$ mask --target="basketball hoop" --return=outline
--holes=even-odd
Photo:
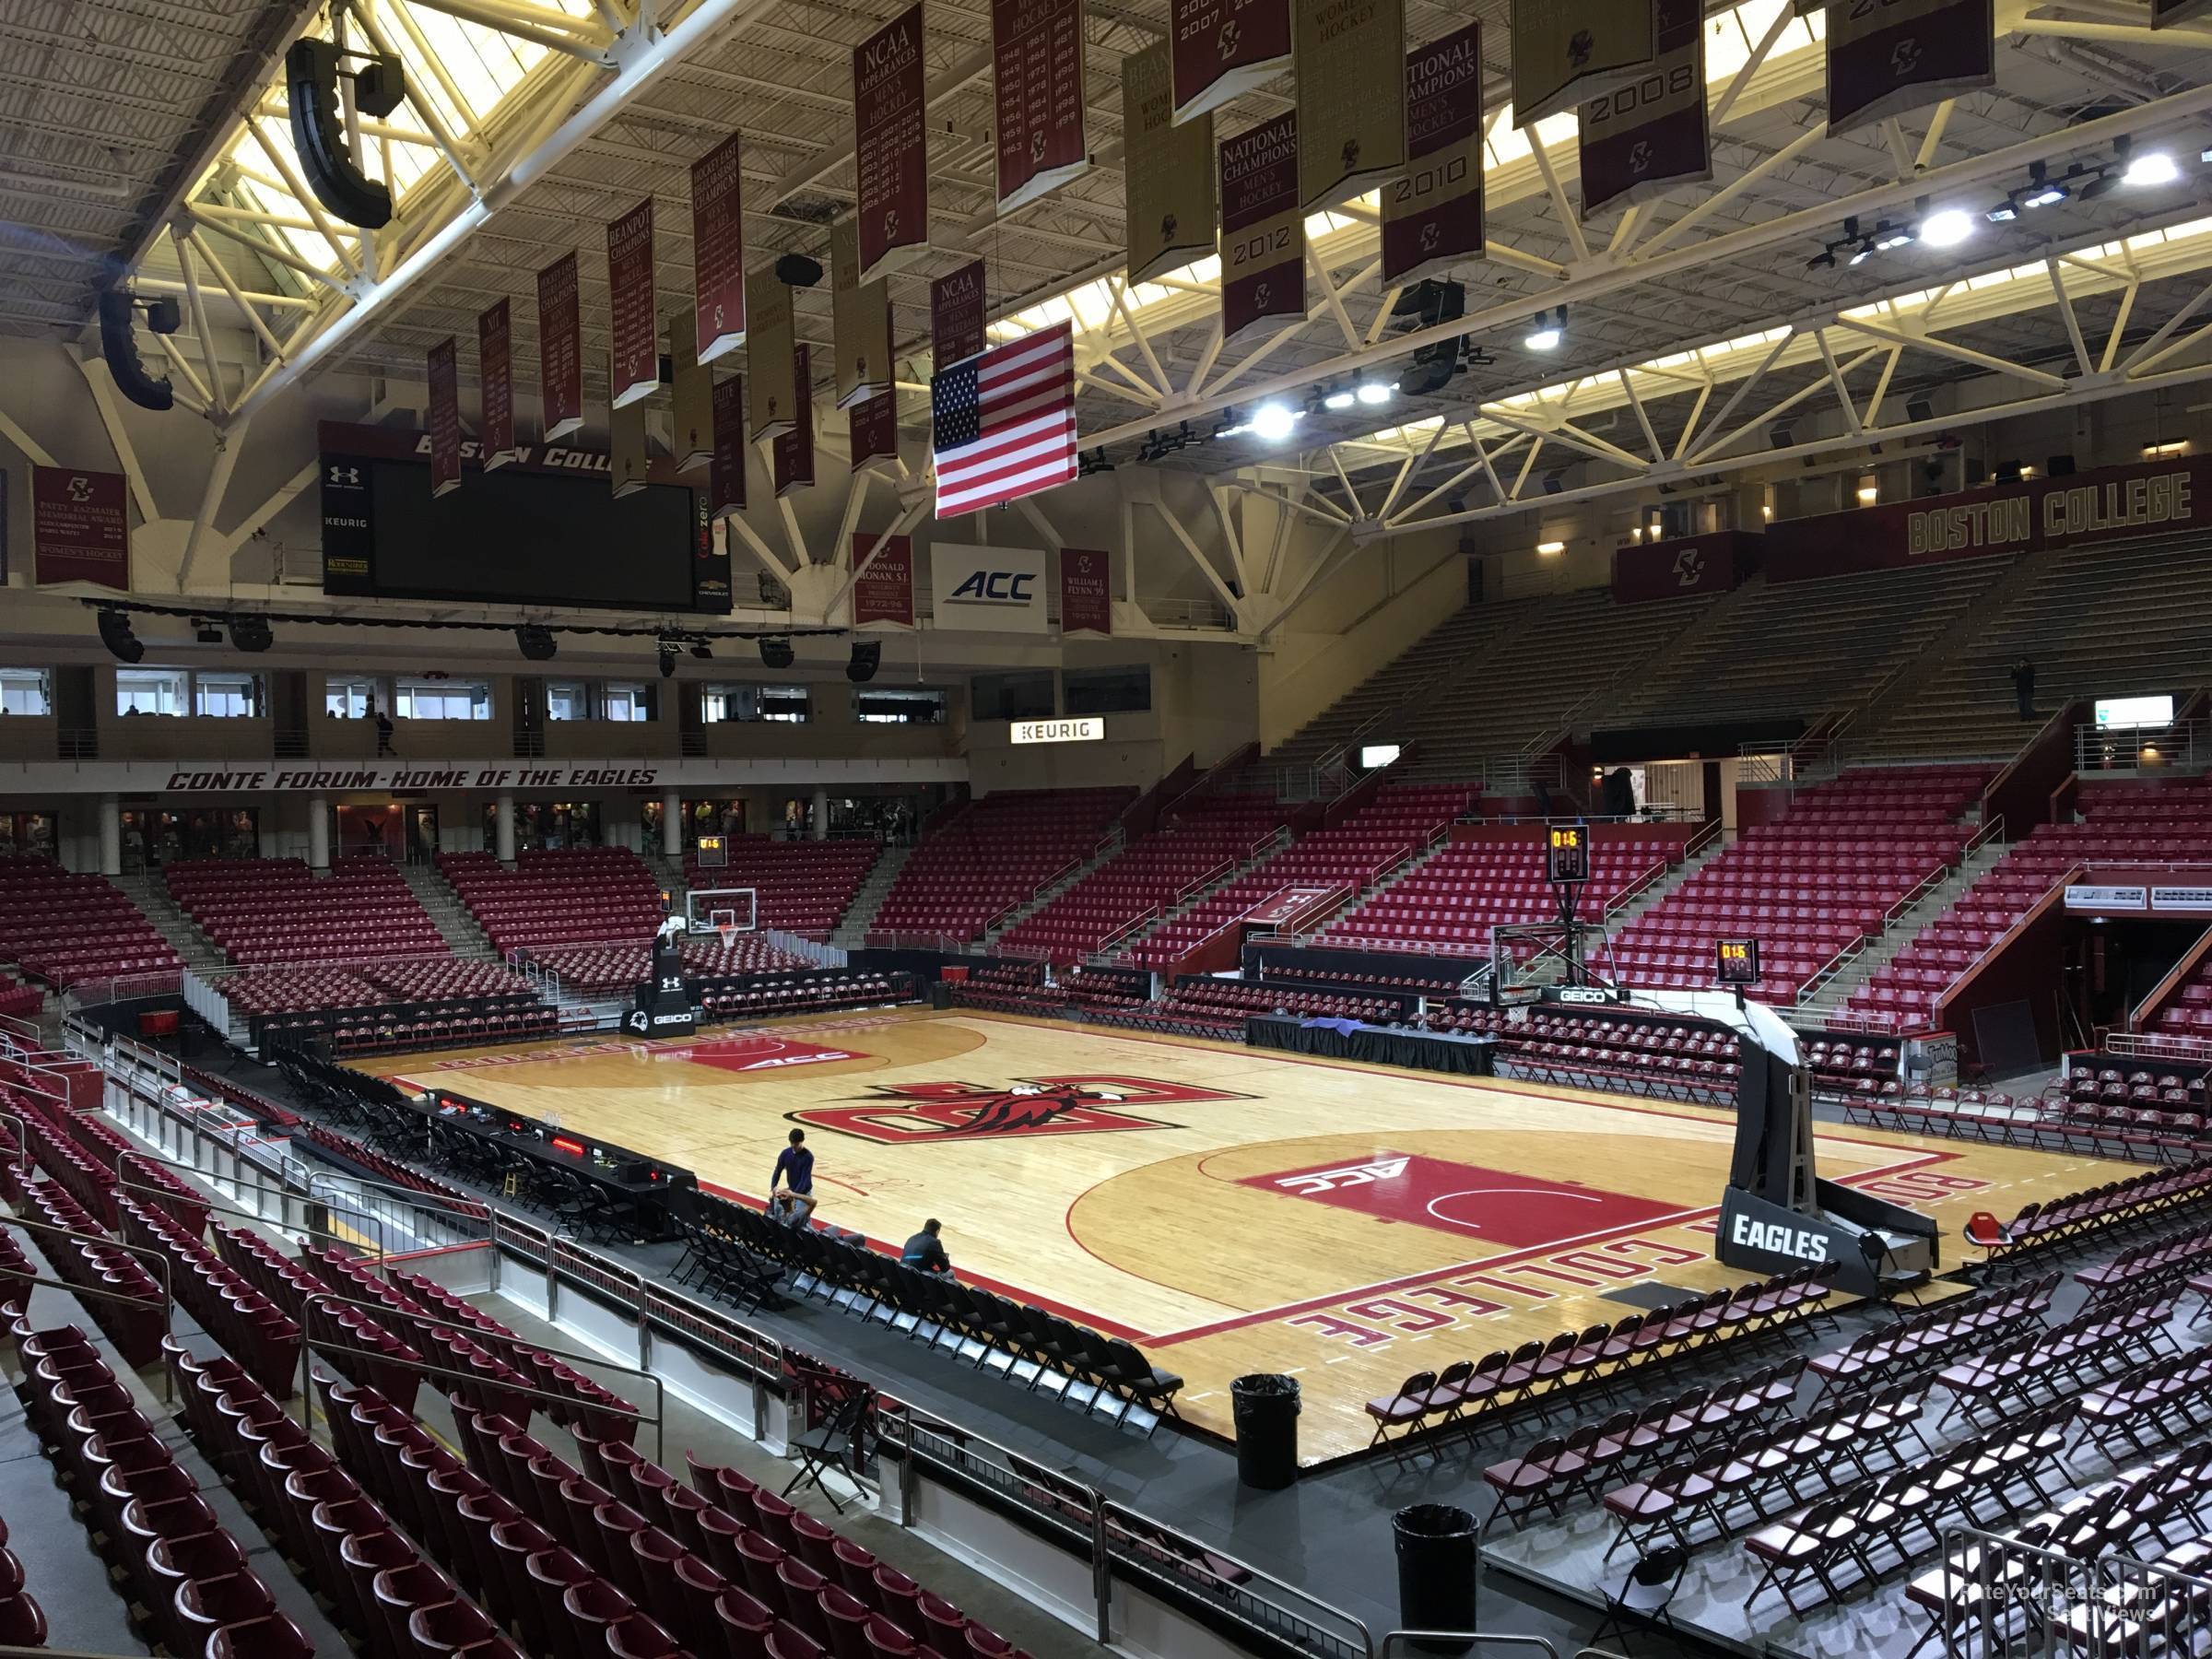
[[[730,947],[738,930],[734,921],[716,921],[715,929],[725,950]]]

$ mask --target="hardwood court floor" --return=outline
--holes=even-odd
[[[1714,1217],[1733,1135],[1733,1114],[1690,1106],[1294,1058],[1237,1047],[976,1013],[877,1012],[794,1021],[692,1040],[595,1041],[410,1056],[372,1069],[529,1113],[693,1168],[702,1182],[757,1202],[794,1123],[815,1150],[819,1217],[895,1248],[933,1214],[959,1272],[1135,1342],[1188,1382],[1181,1409],[1197,1425],[1230,1433],[1230,1380],[1250,1371],[1284,1371],[1301,1377],[1301,1454],[1312,1463],[1360,1449],[1372,1429],[1360,1407],[1412,1372],[1635,1311],[1606,1294],[1640,1285],[1703,1290],[1745,1278],[1711,1260]],[[1818,1138],[1822,1173],[1935,1216],[1955,1264],[1966,1218],[2098,1183],[2111,1171],[2098,1160],[1827,1125]]]

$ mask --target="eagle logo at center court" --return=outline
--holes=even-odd
[[[785,1114],[794,1123],[883,1144],[1017,1135],[1060,1135],[1172,1128],[1180,1125],[1140,1114],[1129,1108],[1251,1099],[1248,1095],[1155,1079],[1117,1076],[1078,1076],[1023,1079],[998,1086],[942,1082],[879,1086],[853,1104],[803,1109]]]

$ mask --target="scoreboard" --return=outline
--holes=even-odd
[[[1590,878],[1589,829],[1585,823],[1576,822],[1570,824],[1554,824],[1547,827],[1547,877],[1553,884],[1583,883]]]
[[[1760,978],[1758,940],[1754,939],[1721,939],[1716,941],[1716,982],[1723,985],[1746,986],[1757,984]]]

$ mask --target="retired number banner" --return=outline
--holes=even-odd
[[[1112,633],[1112,606],[1110,585],[1110,558],[1106,551],[1065,547],[1059,552],[1061,629],[1064,635],[1076,632]]]
[[[986,292],[984,262],[980,258],[931,283],[931,335],[934,369],[948,367],[982,352],[985,346]]]
[[[741,136],[734,134],[693,165],[691,174],[694,278],[694,335],[699,362],[710,363],[746,342],[747,331],[742,206]]]
[[[653,284],[653,203],[650,196],[607,229],[612,357],[609,391],[611,406],[618,409],[650,395],[659,385],[656,317]]]
[[[1622,85],[1652,64],[1655,54],[1654,5],[1650,0],[1512,0],[1511,53],[1513,119],[1516,130]]]
[[[855,628],[873,626],[914,627],[912,538],[865,532],[853,535],[852,556],[858,569],[853,594],[853,624]]]
[[[1185,123],[1268,82],[1290,65],[1293,49],[1289,0],[1170,0],[1174,122]]]
[[[848,433],[851,473],[888,472],[896,470],[898,432],[896,392],[887,391],[852,406],[848,414]]]
[[[1402,173],[1407,159],[1404,0],[1293,0],[1300,205],[1309,213],[1361,195]]]
[[[849,217],[833,226],[831,234],[832,328],[835,357],[835,408],[847,409],[891,389],[893,381],[890,341],[890,310],[885,280],[860,282],[857,223]]]
[[[429,441],[430,490],[433,500],[445,495],[461,485],[462,437],[458,391],[457,347],[450,335],[430,348],[427,358],[428,400],[427,423]]]
[[[1639,203],[1681,182],[1711,180],[1712,167],[1708,131],[1700,0],[1655,0],[1657,54],[1652,65],[1630,80],[1582,104],[1578,112],[1582,201],[1581,215],[1585,219],[1609,206]]]
[[[1062,186],[1088,169],[1085,124],[1085,45],[1082,0],[993,0],[992,19],[996,126],[996,207],[1001,215]]]
[[[1163,40],[1124,59],[1122,70],[1124,210],[1127,280],[1133,285],[1187,265],[1215,252],[1216,199],[1215,146],[1210,114],[1178,124],[1174,114],[1170,41]]]
[[[1828,120],[1831,133],[1891,117],[1994,82],[1994,0],[1837,0],[1827,8]]]
[[[793,348],[793,374],[799,397],[788,429],[774,439],[771,451],[771,474],[775,496],[781,498],[792,489],[811,487],[815,482],[810,347],[802,342]]]
[[[582,428],[582,377],[578,268],[576,256],[572,252],[536,274],[540,389],[545,441],[550,442],[571,435]]]
[[[1443,274],[1459,264],[1482,255],[1485,246],[1483,181],[1483,67],[1480,24],[1472,23],[1407,54],[1404,65],[1409,159],[1406,173],[1383,187],[1382,197],[1382,281],[1385,288],[1402,286]]]
[[[513,460],[514,441],[510,301],[503,298],[480,314],[478,320],[479,372],[482,412],[480,441],[483,468],[488,471]]]
[[[749,402],[751,436],[756,440],[778,437],[789,429],[800,402],[800,390],[793,372],[795,324],[792,289],[765,267],[747,279]]]
[[[672,382],[672,408],[671,450],[677,470],[688,473],[711,463],[713,448],[713,371],[698,360],[693,334],[694,313],[680,309],[671,314],[668,329]]]
[[[715,384],[712,394],[712,454],[709,471],[708,511],[711,520],[743,512],[747,504],[746,390],[743,376],[735,376]]]
[[[923,251],[926,242],[928,198],[925,151],[925,101],[922,6],[916,4],[853,52],[853,80],[856,129],[856,182],[861,281],[870,281]]]
[[[1304,321],[1305,230],[1298,193],[1298,124],[1294,111],[1224,142],[1219,148],[1219,191],[1221,208],[1221,291],[1224,346]]]

